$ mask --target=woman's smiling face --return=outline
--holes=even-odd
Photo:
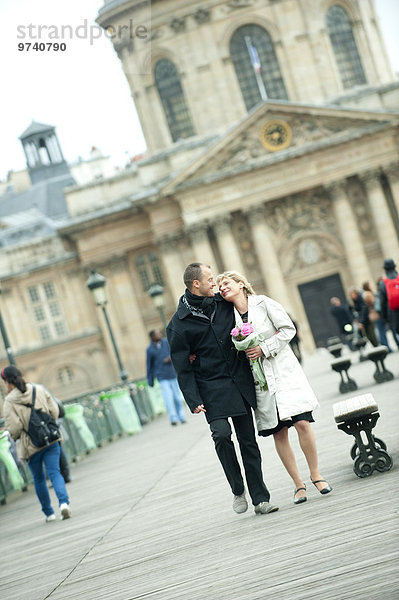
[[[219,283],[219,289],[222,296],[225,300],[232,302],[241,295],[244,295],[243,287],[243,283],[241,282],[238,283],[232,279],[225,276]]]

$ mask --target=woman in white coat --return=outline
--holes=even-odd
[[[259,436],[273,435],[276,449],[283,464],[295,484],[294,503],[299,504],[307,500],[305,483],[298,470],[294,453],[289,442],[288,428],[294,426],[297,432],[300,445],[310,470],[310,479],[320,493],[325,495],[333,489],[322,477],[319,471],[315,436],[309,423],[314,422],[312,411],[318,406],[318,402],[300,365],[290,347],[289,342],[295,334],[295,327],[283,307],[277,302],[266,296],[255,294],[251,285],[244,276],[235,271],[227,271],[216,277],[221,295],[225,300],[233,303],[235,307],[236,326],[246,322],[253,323],[258,344],[246,350],[247,357],[251,360],[259,359],[267,382],[267,390],[263,391],[256,384],[258,407],[255,414]]]

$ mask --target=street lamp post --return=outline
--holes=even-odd
[[[119,368],[120,377],[124,385],[128,378],[128,374],[123,365],[116,343],[110,321],[109,322],[108,314],[106,309],[107,299],[105,290],[106,280],[103,276],[93,270],[90,275],[86,283],[88,288],[92,294],[96,305],[101,307],[109,333]]]
[[[166,321],[164,309],[165,309],[164,289],[161,285],[157,284],[152,284],[149,289],[148,292],[154,303],[154,305],[158,311],[159,311],[165,332],[166,332],[167,323]]]
[[[16,363],[13,352],[10,345],[7,333],[4,322],[2,317],[1,310],[0,311],[0,330],[1,334],[4,344],[8,359],[9,363],[12,365],[16,366]],[[0,283],[0,295],[2,294],[1,281]]]

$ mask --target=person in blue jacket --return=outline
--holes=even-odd
[[[161,387],[163,399],[172,425],[175,426],[178,422],[185,423],[186,419],[183,405],[182,396],[171,360],[169,345],[167,339],[162,337],[161,332],[154,330],[149,333],[151,342],[146,351],[147,369],[147,379],[149,387],[153,387],[156,377]]]

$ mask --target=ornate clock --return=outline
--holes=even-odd
[[[284,149],[290,145],[292,137],[292,129],[285,121],[279,120],[271,120],[264,125],[261,132],[261,140],[263,145],[270,151],[276,151]]]

